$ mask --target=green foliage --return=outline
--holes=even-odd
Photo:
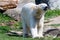
[[[52,24],[47,26],[56,26],[54,27],[60,26],[60,24]]]
[[[26,38],[13,36],[9,36],[5,34],[0,33],[0,40],[60,40],[60,38],[55,38],[49,37],[39,38],[41,39],[37,38],[33,39],[34,38]]]
[[[22,29],[22,25],[21,22],[16,22],[13,26],[15,27],[14,30],[21,30]]]
[[[21,26],[21,22],[16,21],[12,18],[5,14],[0,13],[0,26],[2,26],[13,27],[10,29],[14,30],[18,30]],[[13,25],[12,23],[13,21]],[[8,29],[7,27],[6,29]]]
[[[48,10],[46,13],[45,18],[52,18],[60,15],[60,10],[58,9],[54,10]]]
[[[9,22],[7,21],[12,20],[14,19],[5,14],[4,16],[1,12],[0,14],[0,22]]]
[[[23,38],[22,37],[10,36],[7,35],[3,33],[0,33],[0,40],[23,40]]]
[[[5,26],[0,26],[0,33],[4,33],[9,32],[10,28],[11,27]]]

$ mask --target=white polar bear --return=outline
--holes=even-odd
[[[38,38],[43,37],[43,33],[44,21],[44,16],[47,6],[47,4],[43,3],[42,3],[38,5],[37,5],[33,3],[30,3],[26,4],[22,7],[21,16],[23,29],[23,37],[26,37],[27,33],[28,35],[29,29],[33,38],[40,37]]]

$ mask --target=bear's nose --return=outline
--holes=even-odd
[[[45,12],[48,8],[48,6],[47,6],[44,8]]]

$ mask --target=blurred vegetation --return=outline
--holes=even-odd
[[[12,18],[5,14],[0,13],[0,28],[5,28],[6,29],[10,28],[10,30],[19,30],[21,26],[21,22],[16,21]]]

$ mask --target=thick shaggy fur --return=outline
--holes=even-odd
[[[33,38],[37,37],[41,38],[39,37],[43,37],[43,32],[44,22],[44,18],[45,10],[43,10],[46,6],[47,8],[47,5],[43,3],[38,5],[31,3],[29,3],[27,4],[22,7],[21,16],[23,29],[23,37],[26,37],[26,33],[27,35],[30,29],[31,34]]]

